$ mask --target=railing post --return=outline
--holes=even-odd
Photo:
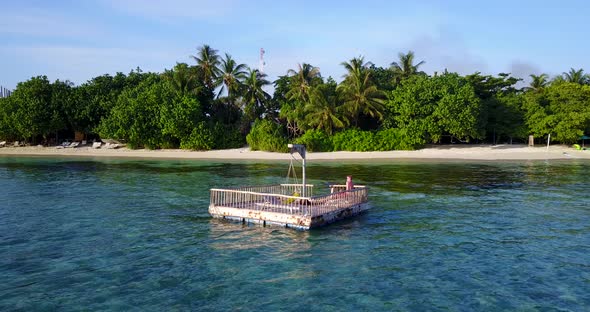
[[[307,189],[306,191],[307,186],[306,181],[306,163],[305,150],[305,146],[303,146],[303,153],[302,158],[303,156],[302,165],[302,181],[303,185],[302,190],[302,197],[306,197]]]

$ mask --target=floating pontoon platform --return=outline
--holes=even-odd
[[[340,220],[360,214],[369,208],[368,201],[368,191],[365,186],[357,185],[347,191],[346,185],[330,185],[326,195],[313,196],[314,186],[305,183],[305,147],[300,145],[290,145],[291,152],[299,152],[303,159],[303,184],[285,184],[227,189],[211,189],[209,211],[213,217],[246,223],[252,223],[264,225],[275,225],[305,230],[322,226]]]
[[[256,223],[264,225],[275,225],[305,230],[321,226],[359,214],[368,209],[367,196],[367,189],[363,186],[357,186],[352,190],[346,191],[346,185],[333,185],[329,186],[335,192],[325,195],[306,197],[287,195],[295,193],[302,185],[296,184],[282,184],[277,185],[254,187],[246,187],[234,189],[211,189],[211,196],[209,212],[213,217],[247,223]],[[307,185],[308,193],[312,194],[313,185]]]

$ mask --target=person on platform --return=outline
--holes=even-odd
[[[352,180],[352,176],[347,176],[346,183],[346,191],[350,191],[354,189],[354,185]]]

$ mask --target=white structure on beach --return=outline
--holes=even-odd
[[[0,98],[4,98],[10,96],[12,93],[12,91],[0,85]]]

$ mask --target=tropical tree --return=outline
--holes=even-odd
[[[238,64],[230,55],[226,53],[225,58],[221,60],[221,64],[219,68],[219,75],[218,79],[217,84],[221,86],[218,97],[226,90],[228,99],[232,102],[235,97],[238,96],[242,83],[242,81],[246,78],[246,74],[247,66],[244,64]]]
[[[565,83],[566,81],[563,75],[556,75],[551,81],[550,83],[551,85],[556,84]]]
[[[245,104],[244,109],[246,115],[249,120],[253,121],[265,112],[265,104],[272,98],[267,92],[263,90],[263,87],[270,85],[269,81],[265,79],[266,75],[260,72],[256,69],[249,69],[249,70],[244,81],[243,99]]]
[[[532,74],[530,76],[532,80],[531,79],[530,86],[526,89],[533,90],[537,90],[537,91],[547,86],[549,82],[548,80],[549,76],[544,73],[540,75],[536,75]]]
[[[213,90],[215,87],[215,83],[219,74],[219,69],[218,67],[221,63],[219,58],[218,51],[212,48],[208,45],[204,45],[200,47],[199,46],[197,55],[191,56],[197,63],[197,67],[201,70],[203,81],[209,90]]]
[[[570,68],[570,72],[565,72],[563,73],[563,77],[566,82],[577,83],[582,85],[590,83],[590,78],[588,75],[584,74],[584,70],[582,69],[575,70],[574,68]]]
[[[381,120],[383,116],[383,112],[384,108],[383,103],[384,95],[376,86],[372,81],[369,68],[371,64],[370,62],[364,63],[364,57],[352,58],[350,61],[341,63],[348,72],[344,76],[344,80],[337,88],[340,92],[344,107],[353,121],[357,127],[360,114],[364,114]]]
[[[136,88],[126,88],[118,97],[115,105],[107,117],[102,119],[100,124],[97,129],[102,138],[111,138],[119,140],[124,140],[131,148],[146,147],[152,149],[158,148],[163,146],[167,139],[162,132],[161,113],[162,106],[170,106],[175,98],[175,93],[169,83],[163,83],[161,76],[154,76],[143,81]]]
[[[396,82],[398,82],[403,79],[410,77],[412,75],[419,73],[418,68],[425,63],[425,61],[421,61],[414,65],[414,60],[415,56],[413,51],[409,51],[405,54],[400,52],[398,55],[398,62],[391,62],[391,69],[394,73]]]
[[[323,84],[311,90],[310,101],[305,105],[306,121],[307,126],[323,130],[328,134],[332,135],[334,129],[343,128],[348,124],[348,120],[342,115],[342,106],[339,106],[335,88],[331,88],[331,84]]]
[[[260,119],[255,121],[253,127],[246,137],[246,140],[251,150],[259,150],[277,152],[287,152],[288,148],[287,147],[288,140],[285,134],[284,127],[272,121],[265,119]]]
[[[201,85],[198,79],[198,75],[195,69],[190,67],[185,63],[177,63],[175,67],[171,70],[166,70],[163,74],[164,79],[170,82],[172,86],[179,96],[190,95],[197,95],[201,90]]]
[[[9,140],[11,141],[20,139],[20,134],[17,128],[18,120],[16,120],[15,112],[19,109],[18,104],[10,96],[5,98],[0,98],[0,139],[5,140]]]
[[[480,129],[486,132],[486,137],[494,143],[503,137],[511,139],[515,137],[520,138],[523,131],[521,126],[523,125],[522,117],[523,113],[519,108],[519,95],[522,91],[515,86],[522,79],[514,77],[507,73],[500,73],[496,76],[488,75],[483,75],[479,71],[463,77],[472,86],[477,97],[480,101],[482,110],[478,115],[480,119],[478,122]],[[447,72],[440,76],[448,76],[452,74]]]
[[[590,126],[590,108],[587,103],[590,102],[590,86],[577,83],[564,82],[559,84],[553,84],[547,87],[540,92],[534,92],[526,93],[524,99],[523,107],[525,111],[525,121],[531,133],[538,137],[542,137],[552,134],[552,139],[565,143],[574,143],[587,131]]]
[[[403,81],[399,87],[394,90],[387,104],[389,113],[383,124],[387,127],[393,126],[406,132],[412,137],[426,140],[422,142],[440,142],[443,135],[450,135],[458,139],[467,141],[473,138],[483,138],[483,132],[479,123],[483,119],[479,116],[482,112],[481,102],[469,80],[454,73],[448,73],[434,77],[422,76],[414,76]],[[421,141],[414,141],[415,144]]]
[[[49,109],[50,119],[48,124],[49,128],[42,132],[44,140],[47,142],[48,137],[52,134],[56,134],[56,140],[57,138],[57,132],[68,128],[68,121],[65,108],[70,107],[75,105],[74,100],[75,100],[74,93],[75,88],[73,83],[69,81],[64,81],[56,80],[51,86],[51,97],[50,106],[45,109]],[[70,126],[70,130],[79,131],[79,129],[74,129]]]
[[[280,83],[280,86],[283,86],[286,78],[287,82],[285,97],[285,100],[281,106],[280,113],[280,117],[287,119],[287,128],[290,134],[295,136],[301,134],[302,130],[299,124],[305,119],[304,109],[305,103],[309,102],[310,90],[315,85],[322,83],[322,79],[318,68],[306,63],[298,64],[298,70],[289,69],[286,76],[280,77],[274,84]]]
[[[528,128],[524,122],[524,118],[523,101],[524,93],[516,92],[500,92],[490,98],[481,100],[483,110],[481,114],[481,118],[479,122],[479,127],[485,127],[486,137],[494,144],[503,139],[509,139],[510,143],[515,138],[520,139],[524,139],[529,135]],[[542,93],[545,88],[541,88],[532,93]]]
[[[2,107],[2,110],[6,110],[3,118],[10,123],[3,127],[7,133],[20,139],[29,140],[36,142],[38,137],[42,136],[44,140],[49,139],[49,135],[54,134],[58,131],[65,128],[65,120],[63,111],[63,107],[71,101],[71,83],[56,81],[52,84],[45,76],[38,76],[23,82],[18,83],[17,88],[7,100],[6,107]]]
[[[373,64],[370,68],[371,72],[371,76],[376,86],[381,90],[385,92],[393,90],[395,88],[396,76],[393,70],[389,68],[377,67]]]
[[[291,79],[290,88],[287,94],[287,98],[291,100],[298,101],[304,103],[308,101],[310,93],[310,89],[321,77],[320,73],[319,68],[306,63],[298,64],[298,70],[288,69],[288,75],[292,77]]]

